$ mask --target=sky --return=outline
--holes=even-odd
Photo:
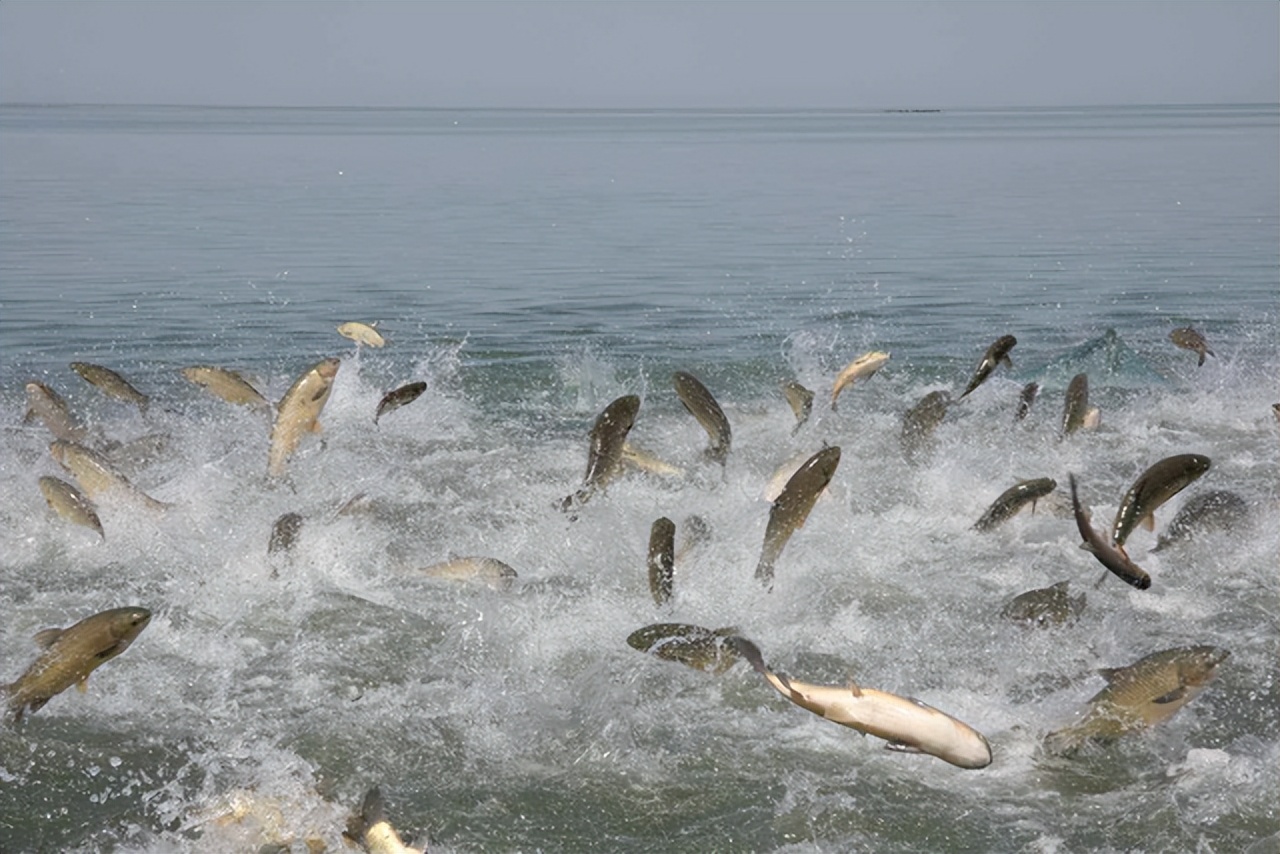
[[[1131,104],[1280,102],[1280,2],[1254,2],[905,2],[562,2],[58,2],[0,1],[0,102],[312,106],[647,108],[935,108]]]

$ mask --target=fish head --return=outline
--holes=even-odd
[[[140,607],[124,607],[105,612],[105,616],[109,620],[108,631],[117,641],[125,645],[133,641],[149,623],[152,615],[150,610]]]
[[[1205,684],[1212,679],[1217,667],[1230,656],[1230,652],[1225,649],[1209,645],[1204,645],[1191,648],[1186,655],[1179,661],[1178,668],[1180,681],[1185,685],[1198,686]]]
[[[330,357],[315,365],[313,369],[320,377],[328,381],[332,381],[336,376],[341,361],[336,357]]]

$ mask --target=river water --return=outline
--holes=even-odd
[[[144,605],[154,616],[132,647],[18,725],[0,725],[0,851],[187,852],[342,849],[341,828],[368,788],[381,785],[393,825],[436,852],[1276,851],[1280,841],[1280,430],[1280,118],[1275,105],[905,113],[316,110],[0,106],[0,681],[16,680],[39,653],[31,636],[114,606]],[[637,652],[625,643],[631,631],[658,621],[733,628],[759,645],[771,666],[807,683],[862,685],[917,698],[976,727],[992,744],[991,766],[965,771],[930,756],[899,753],[789,703],[743,662],[717,676]],[[1098,673],[1166,648],[1211,643],[1232,653],[1203,693],[1165,724],[1070,758],[1045,756],[1040,743],[1106,684]],[[155,514],[115,493],[97,500],[106,540],[48,510],[36,479],[61,475],[42,424],[23,421],[27,381],[57,390],[134,484],[174,507]],[[1099,526],[1108,525],[1126,489],[1151,463],[1181,452],[1208,455],[1213,467],[1129,538],[1129,552],[1154,578],[1145,592],[1106,577],[1062,508],[1070,472]],[[205,363],[240,370],[274,402],[309,365],[343,357],[318,437],[306,437],[281,481],[266,478],[270,418],[216,399],[183,379],[179,368]],[[777,468],[830,444],[843,450],[831,487],[781,553],[772,592],[752,578],[771,507],[760,495]],[[569,518],[554,505],[581,485],[594,418],[625,393],[643,401],[629,441],[679,472],[628,471]],[[914,465],[899,443],[903,414],[931,390],[959,394],[990,342],[1015,334],[1012,362],[949,411]],[[682,535],[692,514],[708,522],[710,539],[677,558],[673,600],[655,606],[645,570],[650,525],[666,515]],[[1176,509],[1207,490],[1234,491],[1249,508],[1229,528],[1150,554]],[[999,614],[1013,595],[1065,580],[1088,601],[1075,623],[1029,631]],[[717,397],[733,429],[724,469],[704,458],[708,438],[672,389],[673,371],[693,372]],[[1034,476],[1058,480],[1058,497],[983,534],[971,526],[1001,491]],[[507,589],[423,577],[419,568],[460,554],[497,557],[519,573]],[[153,399],[146,413],[107,397],[67,368],[77,359],[112,367]],[[1065,385],[1084,371],[1101,426],[1058,440]],[[835,374],[871,349],[892,353],[887,366],[828,405]],[[288,511],[305,519],[291,552],[267,556],[272,522]],[[813,415],[800,429],[779,388],[792,379],[815,391]],[[357,347],[334,330],[345,321],[378,322],[386,348]],[[422,397],[373,421],[381,395],[412,380],[427,383]],[[1190,324],[1214,350],[1202,366],[1167,336]],[[1019,390],[1032,380],[1042,388],[1028,418],[1014,422]]]

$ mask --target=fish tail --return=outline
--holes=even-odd
[[[763,660],[763,656],[758,646],[748,639],[738,634],[725,639],[727,643],[736,651],[745,658],[757,672],[767,676],[768,670]]]

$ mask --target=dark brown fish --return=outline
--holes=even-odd
[[[907,461],[913,465],[923,460],[930,448],[929,440],[934,429],[941,423],[951,402],[949,391],[937,390],[926,395],[913,407],[904,414],[900,437],[900,443]]]
[[[585,503],[598,490],[603,488],[618,475],[622,468],[624,449],[628,433],[634,425],[640,404],[639,396],[626,395],[612,401],[598,416],[591,431],[588,461],[582,487],[559,503],[560,509],[566,512]]]
[[[1198,356],[1198,367],[1204,364],[1206,355],[1216,355],[1209,348],[1202,334],[1190,326],[1170,331],[1169,338],[1174,344],[1180,348],[1195,352]]]
[[[1015,422],[1022,421],[1027,417],[1040,389],[1039,384],[1035,382],[1030,382],[1023,387],[1020,394],[1018,406],[1015,413]]]
[[[1015,597],[1005,605],[1001,612],[1002,616],[1025,625],[1039,628],[1055,624],[1062,624],[1076,619],[1085,607],[1086,595],[1082,593],[1074,597],[1069,595],[1069,581],[1063,581],[1049,587],[1028,591]]]
[[[417,399],[427,388],[426,382],[419,381],[407,384],[389,392],[381,399],[377,406],[374,419],[376,425],[381,415],[399,408]]]
[[[648,574],[650,590],[656,603],[662,605],[669,601],[672,593],[673,579],[675,525],[669,518],[661,517],[654,522],[651,527],[648,552]]]
[[[1057,489],[1057,482],[1050,478],[1037,478],[1019,482],[1001,494],[974,525],[974,529],[980,531],[990,531],[1017,513],[1030,502],[1033,509],[1036,501]]]
[[[1136,565],[1125,553],[1092,527],[1088,511],[1084,509],[1079,500],[1075,478],[1073,474],[1069,476],[1073,508],[1078,530],[1083,540],[1082,547],[1091,552],[1100,563],[1125,582],[1139,589],[1148,589],[1152,583],[1148,573]]]
[[[754,576],[771,588],[774,572],[774,564],[794,532],[803,526],[816,501],[833,477],[840,460],[841,452],[839,446],[830,446],[816,453],[793,474],[773,504],[766,529],[761,555]]]
[[[694,625],[675,623],[660,623],[643,627],[630,634],[627,639],[628,645],[635,649],[706,672],[723,673],[738,660],[737,650],[728,640],[738,632],[735,627],[726,627],[713,630]]]
[[[1155,552],[1193,539],[1201,534],[1217,530],[1228,530],[1240,524],[1248,517],[1249,505],[1238,495],[1230,491],[1216,490],[1199,494],[1189,499],[1177,513],[1151,551]]]
[[[1006,335],[1000,337],[988,347],[968,384],[958,399],[962,399],[982,384],[991,374],[999,364],[1004,363],[1008,368],[1012,368],[1012,362],[1008,355],[1009,351],[1017,344],[1017,339],[1012,335]]]
[[[1118,546],[1123,546],[1131,532],[1142,522],[1149,530],[1154,530],[1154,511],[1160,506],[1210,469],[1211,462],[1208,457],[1196,454],[1179,454],[1158,461],[1137,478],[1120,503],[1112,528],[1112,541]]]
[[[1089,409],[1089,399],[1088,376],[1082,372],[1071,379],[1066,391],[1059,439],[1063,439],[1085,426],[1087,416]]]
[[[782,384],[782,392],[794,414],[796,419],[796,424],[792,430],[793,436],[810,418],[814,393],[796,381],[792,380]]]
[[[39,486],[50,508],[69,521],[95,530],[105,541],[105,533],[92,501],[72,485],[56,477],[44,476],[39,479]]]
[[[304,522],[304,518],[296,512],[288,512],[280,516],[273,525],[268,545],[268,555],[290,551],[296,542]]]
[[[724,466],[730,449],[731,439],[730,425],[722,409],[712,394],[700,380],[686,372],[678,371],[673,374],[673,384],[679,398],[689,413],[693,415],[709,436],[711,442],[706,454],[714,461]]]

